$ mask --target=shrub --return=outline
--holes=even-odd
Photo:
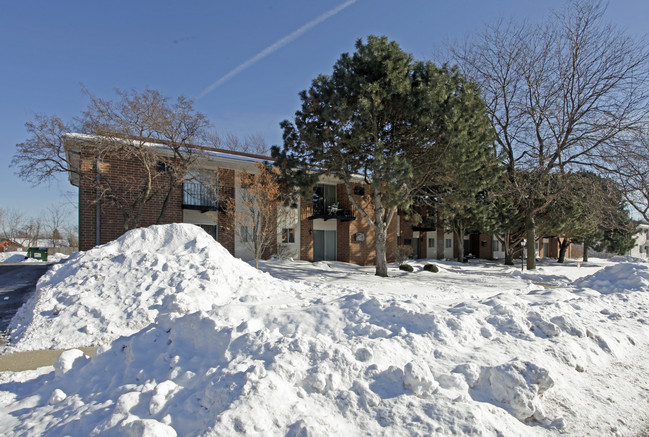
[[[399,269],[405,271],[409,272],[413,272],[414,269],[413,268],[411,265],[404,263],[399,266]]]
[[[414,250],[413,252],[413,247],[408,245],[401,245],[397,247],[397,262],[401,264],[402,263],[407,259],[413,256]]]
[[[437,266],[433,264],[426,264],[425,266],[424,264],[423,270],[435,273],[439,272],[439,270]]]

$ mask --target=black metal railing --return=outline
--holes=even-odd
[[[185,182],[183,185],[183,208],[188,209],[196,209],[204,211],[215,210],[219,210],[222,208],[219,204],[217,193],[215,187],[205,184],[197,182]]]
[[[414,231],[435,231],[437,228],[437,218],[434,216],[430,217],[423,217],[419,223],[411,225]]]
[[[326,220],[331,219],[335,219],[343,221],[350,221],[355,219],[354,215],[352,210],[343,208],[340,207],[338,202],[327,202],[326,199],[318,199],[313,201],[313,215],[307,218],[312,219],[322,219]]]

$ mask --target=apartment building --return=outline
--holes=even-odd
[[[371,188],[360,181],[353,183],[349,195],[342,181],[324,175],[313,189],[312,199],[300,199],[290,207],[277,205],[285,210],[277,224],[277,242],[270,252],[297,259],[312,261],[340,261],[363,265],[375,264],[374,231],[351,201],[350,196],[372,217],[373,206],[365,196]],[[271,157],[196,146],[198,155],[181,186],[172,186],[168,200],[158,193],[148,202],[139,222],[140,227],[157,223],[191,223],[200,226],[236,257],[248,260],[253,257],[244,243],[234,230],[236,225],[225,209],[227,198],[239,203],[241,188],[238,183],[238,174],[243,171],[254,174],[258,163],[271,161]],[[125,232],[124,214],[109,202],[103,199],[98,189],[98,182],[109,185],[114,192],[124,192],[126,196],[132,188],[132,181],[142,176],[141,164],[134,158],[112,155],[99,159],[96,150],[96,137],[79,134],[68,134],[65,138],[65,149],[71,169],[69,176],[70,183],[79,188],[79,246],[81,251],[114,240]],[[397,260],[397,246],[410,246],[414,258],[454,259],[459,256],[453,232],[437,227],[434,220],[424,218],[423,222],[413,225],[402,215],[397,215],[388,228],[387,257],[389,262]],[[504,251],[501,243],[492,235],[475,233],[465,236],[463,256],[488,259],[504,258]],[[546,238],[537,243],[538,257],[558,257],[558,239]],[[145,145],[154,149],[162,156],[171,156],[167,147],[151,141]],[[158,169],[161,173],[170,170],[161,164]],[[157,184],[164,184],[166,179],[161,177]]]

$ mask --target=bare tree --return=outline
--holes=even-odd
[[[19,168],[18,173],[23,179],[38,183],[44,182],[60,172],[74,172],[90,186],[97,190],[97,199],[114,207],[122,213],[125,231],[139,226],[146,206],[154,199],[159,199],[161,205],[156,222],[161,222],[172,193],[181,186],[183,180],[198,151],[190,145],[200,137],[209,124],[205,116],[195,111],[191,100],[180,96],[174,103],[154,89],[146,89],[142,92],[115,90],[116,98],[112,100],[103,99],[83,89],[89,100],[88,109],[73,124],[66,124],[57,117],[38,115],[35,120],[27,123],[28,139],[19,145],[11,162]],[[75,131],[93,136],[87,143],[94,154],[94,170],[80,169],[73,166],[65,152],[65,143],[72,140],[66,133]],[[115,159],[135,163],[140,170],[139,174],[108,175],[101,177],[104,169]]]
[[[38,246],[39,238],[40,240],[43,225],[41,219],[37,217],[38,218],[32,218],[25,222],[24,222],[19,234],[22,238],[22,242],[23,246],[30,247],[34,247]]]
[[[78,235],[79,230],[77,225],[71,224],[66,224],[64,228],[64,237],[68,243],[70,248],[78,248],[79,244]]]
[[[542,180],[552,173],[562,173],[592,163],[602,150],[611,148],[630,132],[638,128],[647,113],[648,49],[602,21],[604,7],[598,2],[577,0],[571,2],[564,13],[557,13],[545,25],[533,27],[528,25],[500,22],[487,28],[478,37],[462,46],[452,47],[451,51],[466,72],[480,83],[509,177],[507,181],[521,194],[519,207],[524,213],[527,241],[528,269],[535,268],[536,215],[551,204],[553,197],[540,190],[535,181]],[[525,170],[532,176],[524,186],[515,176],[515,170]]]
[[[258,261],[267,253],[275,248],[279,237],[278,223],[284,223],[289,222],[290,209],[281,206],[282,187],[278,181],[279,170],[275,167],[267,168],[262,164],[258,162],[256,175],[244,171],[239,174],[238,179],[241,190],[237,199],[231,198],[226,199],[226,210],[231,217],[230,222],[234,228],[234,233],[244,245],[252,253],[255,263],[255,267],[258,268]]]
[[[227,132],[222,135],[215,130],[213,130],[204,135],[204,139],[206,143],[215,148],[235,151],[263,156],[269,156],[270,149],[264,137],[261,133],[252,134],[247,136],[242,139],[232,132]]]
[[[50,238],[52,247],[57,247],[63,239],[63,232],[66,225],[66,217],[68,212],[64,204],[52,204],[47,208],[43,217],[44,222],[43,225],[45,234],[49,240]]]
[[[649,222],[649,126],[632,134],[628,140],[618,143],[614,148],[602,152],[600,170],[615,180],[623,191],[625,199],[635,212],[641,216],[644,221]]]
[[[26,221],[24,214],[16,209],[12,208],[4,209],[3,215],[2,226],[2,231],[4,238],[8,239],[14,242],[19,243],[19,239],[24,226]]]
[[[18,168],[17,174],[24,180],[31,182],[35,185],[45,182],[49,182],[58,174],[67,172],[71,167],[65,152],[64,141],[64,135],[72,131],[72,126],[66,123],[58,117],[41,114],[37,114],[32,121],[28,121],[25,125],[28,133],[28,138],[25,142],[18,144],[16,152],[12,159],[12,165]]]

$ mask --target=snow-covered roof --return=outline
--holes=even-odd
[[[183,147],[199,152],[199,164],[207,162],[216,162],[240,165],[269,162],[274,161],[271,157],[236,151],[227,150],[197,145],[184,145]],[[64,138],[66,155],[70,166],[73,171],[68,172],[70,183],[78,187],[78,171],[80,164],[80,143],[88,143],[97,142],[98,136],[79,133],[65,133]],[[127,139],[115,138],[116,141],[138,141],[141,145],[158,149],[162,155],[166,155],[170,156],[172,153],[164,142],[145,139],[135,139],[131,140]]]

